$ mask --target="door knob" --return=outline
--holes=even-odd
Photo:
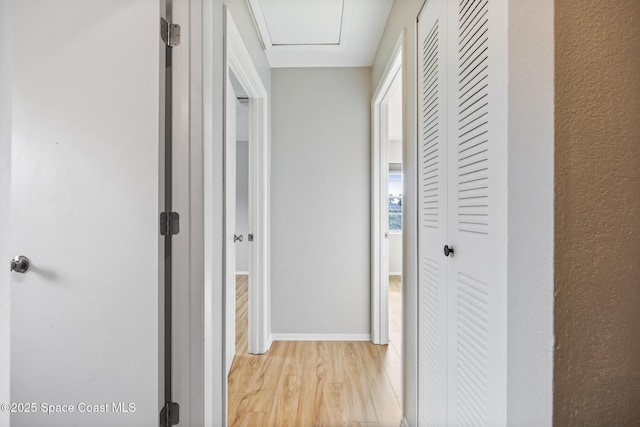
[[[237,236],[239,235],[234,234],[234,244],[237,240],[238,241],[242,242],[243,240],[243,236],[241,235]]]
[[[450,246],[446,245],[444,247],[444,255],[447,256],[452,256],[454,255],[454,251],[453,247],[448,247]]]
[[[27,272],[30,266],[30,264],[29,259],[25,256],[21,255],[13,258],[11,262],[11,271],[15,271],[18,273],[23,273]]]

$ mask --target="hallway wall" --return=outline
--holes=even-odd
[[[370,148],[370,124],[371,68],[300,68],[300,69],[272,69],[272,305],[272,331],[276,339],[293,334],[307,334],[307,338],[330,334],[335,338],[368,339],[370,332]]]
[[[556,184],[555,328],[556,336],[555,363],[554,424],[560,426],[605,425],[640,425],[640,287],[640,75],[640,2],[625,0],[602,2],[590,0],[556,1],[556,103]]]

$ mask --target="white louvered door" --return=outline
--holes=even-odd
[[[419,181],[419,345],[418,418],[421,426],[499,426],[505,424],[506,390],[506,224],[504,220],[506,201],[506,139],[504,130],[506,90],[500,56],[491,50],[501,50],[499,29],[503,20],[500,0],[428,0],[418,19]],[[444,244],[454,248],[454,255],[444,256]]]
[[[419,101],[418,116],[418,162],[419,180],[418,184],[419,280],[419,364],[418,371],[419,418],[421,426],[441,426],[446,424],[447,410],[447,260],[443,255],[442,246],[447,240],[447,122],[447,71],[446,67],[447,49],[446,41],[447,27],[447,0],[429,0],[422,12],[418,25],[419,42],[418,47],[418,97]]]
[[[449,419],[452,425],[488,426],[488,361],[490,350],[488,340],[489,329],[488,318],[490,271],[490,249],[487,245],[487,235],[489,231],[489,202],[488,77],[488,41],[487,0],[460,1],[455,11],[458,24],[451,45],[456,72],[451,74],[450,93],[455,105],[451,112],[451,135],[449,146],[450,163],[449,184],[450,209],[449,242],[457,251],[449,260],[449,321],[456,328],[450,328],[449,394],[450,398]]]

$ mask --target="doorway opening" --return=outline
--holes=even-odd
[[[225,154],[225,189],[226,239],[226,265],[227,289],[234,293],[234,298],[226,298],[226,318],[229,323],[235,319],[235,287],[237,271],[247,272],[247,352],[253,354],[264,354],[271,346],[270,321],[268,253],[269,243],[269,221],[268,214],[269,192],[269,176],[268,99],[266,90],[236,26],[231,16],[227,13],[227,63],[228,87],[226,116],[233,116],[233,124],[226,123],[233,134],[224,144],[232,147],[232,158]],[[241,228],[236,228],[237,168],[237,161],[242,162],[244,185],[240,188],[244,202],[241,206]],[[225,327],[228,340],[235,339],[235,331]],[[241,126],[236,129],[236,121]],[[237,159],[239,152],[241,159]]]
[[[402,44],[404,39],[400,36],[380,83],[372,100],[372,182],[371,189],[372,211],[371,227],[372,243],[371,264],[372,268],[371,311],[371,339],[373,343],[384,345],[390,342],[391,303],[390,283],[394,286],[393,302],[401,303],[402,249],[402,204],[403,184],[402,180],[403,122]],[[394,330],[398,341],[401,335],[401,306],[394,306],[393,317],[398,320],[392,325],[400,329]],[[399,350],[401,346],[399,340],[397,344]]]
[[[388,321],[389,355],[395,366],[402,367],[402,335],[403,315],[402,311],[403,277],[403,212],[403,158],[402,147],[403,143],[402,126],[402,87],[401,82],[394,87],[389,101],[387,118],[388,122],[386,144],[382,144],[386,146],[386,162],[388,167],[380,172],[387,172],[386,200],[385,198],[387,232],[386,236],[387,268],[388,303],[389,311]],[[401,373],[398,372],[390,378],[400,406],[402,401],[401,388]],[[396,78],[401,80],[401,75]]]
[[[269,189],[269,170],[268,105],[267,92],[244,44],[237,28],[231,17],[227,13],[226,18],[227,41],[225,75],[226,83],[225,87],[224,184],[224,279],[223,296],[224,302],[225,382],[225,395],[228,395],[229,385],[228,381],[236,355],[262,354],[268,351],[271,345],[270,323],[268,254],[269,240],[268,211]]]
[[[397,369],[391,369],[390,378],[398,404],[402,408],[402,376],[403,356],[402,351],[403,321],[402,303],[403,251],[403,132],[404,116],[403,53],[404,33],[398,39],[380,83],[372,99],[372,179],[371,183],[372,215],[372,254],[371,258],[372,278],[371,336],[373,344],[388,345],[387,354],[389,365]]]
[[[229,376],[235,356],[249,353],[248,319],[250,271],[252,266],[252,250],[253,236],[250,223],[249,166],[249,99],[245,90],[231,69],[228,74],[226,111],[225,154],[225,226],[227,233],[225,241],[226,253],[225,296],[226,372]]]
[[[237,238],[235,245],[235,328],[235,355],[248,354],[248,291],[251,260],[251,245],[253,237],[250,229],[249,216],[249,98],[234,74],[231,71],[230,76],[236,99],[236,130],[235,134],[236,146],[236,202],[235,231]]]

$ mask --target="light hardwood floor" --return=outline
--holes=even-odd
[[[269,352],[263,355],[247,355],[247,276],[238,276],[236,296],[236,353],[229,377],[229,426],[283,427],[340,426],[374,426],[399,427],[401,417],[400,400],[401,370],[400,353],[401,319],[401,282],[398,275],[390,277],[390,346],[379,346],[366,342],[274,342]]]

